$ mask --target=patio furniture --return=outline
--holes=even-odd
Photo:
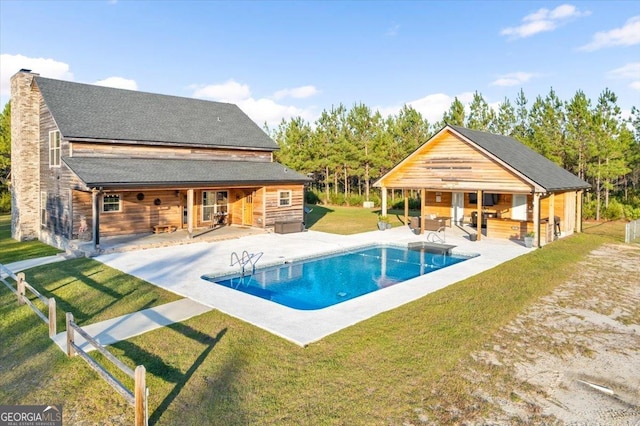
[[[449,219],[449,227],[450,225],[450,218],[439,218],[437,217],[433,218],[425,218],[425,231],[441,231],[445,227],[447,222],[445,219]],[[410,221],[410,227],[414,232],[418,231],[419,233],[421,226],[421,217],[412,217]]]
[[[175,231],[175,227],[171,225],[165,224],[159,224],[153,226],[154,233],[157,234],[164,232],[170,233]]]

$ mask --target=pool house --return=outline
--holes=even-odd
[[[405,223],[409,223],[408,202],[410,192],[418,193],[421,201],[419,227],[421,233],[429,229],[428,223],[435,220],[449,226],[469,224],[478,228],[473,237],[479,239],[483,237],[522,240],[528,234],[534,234],[534,245],[540,247],[556,239],[581,231],[583,193],[590,188],[589,184],[511,137],[451,125],[447,125],[377,181],[374,185],[382,190],[382,214],[387,215],[389,190],[402,190],[404,197],[404,209]]]

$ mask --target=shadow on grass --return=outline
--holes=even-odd
[[[160,378],[175,385],[154,411],[149,418],[149,424],[156,424],[198,369],[206,359],[211,351],[227,332],[227,328],[222,329],[215,337],[210,336],[182,323],[175,323],[165,326],[205,346],[204,350],[198,356],[186,372],[182,373],[178,368],[168,364],[158,355],[150,352],[129,341],[121,341],[111,346],[123,351],[126,357],[144,365],[147,371]]]
[[[319,221],[325,216],[330,213],[334,211],[334,210],[322,206],[316,205],[308,206],[309,212],[305,214],[305,227],[308,229],[315,225]]]

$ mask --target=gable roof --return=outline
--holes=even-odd
[[[505,163],[519,173],[537,184],[549,192],[574,189],[588,189],[591,185],[525,145],[512,137],[494,134],[482,131],[468,129],[460,126],[448,125],[444,128],[449,128]]]
[[[231,104],[84,84],[51,79],[37,76],[35,81],[63,137],[67,139],[91,139],[128,142],[141,142],[168,145],[236,148],[274,151],[278,149],[278,145],[243,112],[235,105]]]
[[[311,180],[310,179],[276,162],[172,159],[130,158],[72,157],[63,157],[63,161],[80,180],[88,187],[118,188],[148,186],[179,186],[183,185],[198,186],[261,184],[275,183],[282,184],[290,183],[303,184]]]

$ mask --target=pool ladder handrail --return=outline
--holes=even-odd
[[[243,276],[244,278],[246,265],[250,264],[252,267],[252,274],[255,273],[255,266],[256,264],[262,256],[264,252],[253,253],[249,254],[245,249],[240,257],[237,252],[232,252],[231,257],[230,266],[233,266],[237,264],[241,265],[241,276]],[[233,260],[235,256],[235,261]]]
[[[446,243],[446,231],[444,227],[442,227],[437,231],[428,233],[426,237],[427,242],[438,243]],[[439,234],[440,231],[442,231],[442,238]]]

